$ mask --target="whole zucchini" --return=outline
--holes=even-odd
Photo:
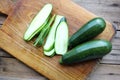
[[[106,26],[106,23],[103,18],[98,17],[96,18],[95,18],[91,20],[84,25],[76,32],[69,38],[69,48],[71,48],[75,47],[79,44],[89,40],[95,37],[101,33],[102,33]]]
[[[112,45],[109,41],[103,40],[97,39],[99,40],[95,40],[89,41],[80,45],[79,45],[71,50],[61,57],[60,62],[62,64],[69,64],[76,63],[89,60],[99,58],[101,58],[105,55],[111,51],[112,47]]]

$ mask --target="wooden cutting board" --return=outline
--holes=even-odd
[[[0,12],[6,14],[8,14],[12,11],[10,10],[14,8],[14,3],[10,0],[0,0]]]
[[[92,70],[96,63],[96,60],[94,60],[77,64],[69,66],[60,65],[58,61],[61,56],[57,56],[50,58],[43,55],[43,51],[42,48],[39,48],[33,47],[33,41],[27,42],[26,43],[23,39],[23,35],[30,23],[33,18],[38,12],[42,7],[44,5],[47,3],[52,3],[53,5],[53,13],[59,14],[65,16],[67,19],[67,23],[68,21],[70,35],[71,35],[76,31],[85,23],[96,16],[83,8],[77,5],[70,0],[31,0],[33,1],[25,0],[21,0],[17,2],[15,8],[11,10],[11,12],[1,28],[0,29],[0,47],[11,54],[12,55],[27,65],[43,75],[52,80],[84,80]],[[111,40],[115,32],[112,26],[109,22],[105,21],[107,22],[107,26],[104,32],[97,37],[96,38]]]

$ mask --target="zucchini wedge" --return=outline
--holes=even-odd
[[[47,24],[41,31],[37,39],[35,40],[34,45],[35,46],[42,46],[46,37],[48,34],[50,30],[50,26],[51,26],[54,20],[56,15],[54,14],[50,20]]]
[[[55,50],[56,54],[63,55],[67,52],[68,46],[68,26],[66,20],[66,19],[67,18],[63,17],[60,22],[60,23],[57,28],[55,40]]]
[[[44,55],[52,57],[55,55],[55,50],[53,49],[50,51],[44,51]]]
[[[24,34],[23,40],[24,39],[26,41],[28,41],[32,39],[37,33],[39,33],[42,28],[46,25],[46,21],[47,21],[52,11],[52,4],[46,4],[39,12],[34,18],[30,24],[28,28]]]
[[[47,52],[52,50],[54,48],[55,38],[57,28],[60,22],[63,17],[64,16],[56,15],[55,21],[54,22],[48,35],[44,46],[43,49],[44,47],[44,51],[48,51]],[[47,55],[47,54],[46,53],[46,55]]]

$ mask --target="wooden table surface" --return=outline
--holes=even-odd
[[[90,11],[97,15],[102,17],[104,18],[115,25],[116,27],[117,32],[112,41],[113,47],[112,51],[107,55],[103,57],[103,59],[99,61],[97,65],[96,65],[94,69],[87,78],[87,80],[120,80],[120,0],[73,0],[74,2]],[[42,75],[36,72],[21,62],[19,61],[8,53],[1,49],[0,50],[0,80],[49,80]],[[3,14],[0,14],[0,25],[1,27],[3,23],[7,16]]]

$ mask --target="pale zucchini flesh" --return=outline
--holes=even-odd
[[[60,22],[63,17],[64,16],[58,15],[57,14],[54,22],[49,33],[44,46],[43,49],[44,47],[44,51],[49,51],[54,48],[55,38],[57,28]]]
[[[23,39],[24,37],[24,40],[28,41],[32,39],[42,28],[43,27],[45,26],[45,23],[47,19],[48,19],[50,14],[51,14],[52,8],[52,4],[46,4],[34,18],[30,24],[28,28],[25,33]]]
[[[41,27],[41,28],[37,30],[27,39],[26,40],[26,41],[30,41],[33,37],[41,32],[42,28],[46,26],[48,22],[50,17],[49,17]],[[40,29],[41,29],[41,30],[40,31]],[[24,40],[25,40],[25,39],[24,38]]]
[[[52,57],[55,55],[55,50],[53,49],[49,51],[44,51],[44,55]]]
[[[37,39],[35,40],[34,45],[35,46],[42,46],[44,43],[44,41],[49,32],[51,27],[50,27],[54,21],[54,20],[56,16],[55,13],[50,20],[49,20],[47,24],[41,31]]]
[[[55,45],[55,50],[56,54],[63,55],[67,52],[68,46],[68,26],[66,22],[66,19],[64,18],[63,17],[58,27],[56,32]]]

